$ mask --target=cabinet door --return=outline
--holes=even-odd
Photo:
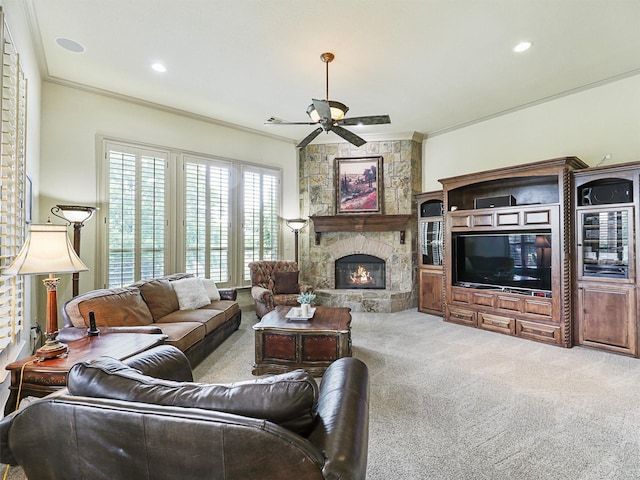
[[[434,218],[420,219],[418,226],[419,230],[418,234],[419,238],[418,246],[419,248],[419,266],[443,266],[443,223],[441,217],[432,217]]]
[[[628,207],[615,208],[581,209],[578,214],[579,219],[578,240],[578,278],[587,280],[620,283],[633,283],[635,276],[633,260],[633,207]]]
[[[578,330],[578,343],[627,354],[636,355],[637,351],[637,333],[635,313],[636,307],[635,287],[608,288],[597,285],[581,285],[578,290]]]
[[[443,278],[442,274],[430,272],[431,271],[420,270],[419,275],[419,311],[426,313],[430,313],[442,316],[443,312],[443,299],[442,295],[443,287]]]

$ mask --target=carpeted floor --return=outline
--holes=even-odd
[[[352,331],[354,355],[369,365],[371,382],[371,407],[368,476],[370,480],[468,479],[473,480],[519,479],[590,480],[640,478],[640,360],[584,348],[564,349],[444,322],[439,318],[410,310],[392,314],[353,313]],[[254,314],[246,312],[241,328],[194,370],[196,380],[204,382],[229,382],[252,378]],[[24,478],[19,469],[12,469],[9,479],[20,480]]]

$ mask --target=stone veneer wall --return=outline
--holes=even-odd
[[[408,220],[405,245],[400,243],[400,233],[396,231],[384,232],[326,232],[321,234],[320,245],[315,245],[315,234],[312,221],[300,234],[299,262],[302,282],[315,286],[318,295],[317,303],[321,305],[348,306],[354,311],[394,312],[417,306],[417,264],[416,260],[417,210],[415,195],[422,191],[422,139],[379,141],[369,142],[359,148],[346,143],[310,145],[300,151],[300,210],[303,217],[318,215],[336,215],[334,164],[335,158],[352,158],[374,156],[383,156],[383,214],[412,214],[412,219]],[[334,260],[343,256],[357,253],[364,253],[378,256],[386,261],[386,290],[335,290]]]

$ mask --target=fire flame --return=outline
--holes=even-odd
[[[356,284],[360,285],[371,284],[375,284],[375,280],[370,274],[364,267],[360,265],[355,272],[350,272],[350,284]]]

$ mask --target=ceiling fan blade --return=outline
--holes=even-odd
[[[367,142],[357,135],[337,125],[335,125],[330,129],[341,137],[354,145],[359,147],[365,144]]]
[[[325,100],[312,99],[312,102],[321,120],[322,119],[331,119],[331,113],[329,101]]]
[[[323,127],[319,127],[316,129],[310,134],[301,141],[297,146],[299,148],[304,148],[323,131]]]
[[[347,118],[341,120],[337,122],[340,125],[366,125],[387,124],[391,123],[389,115],[376,115],[372,116],[367,116]]]
[[[275,117],[271,117],[263,124],[268,125],[314,125],[317,123],[315,122],[291,122],[281,119]]]

